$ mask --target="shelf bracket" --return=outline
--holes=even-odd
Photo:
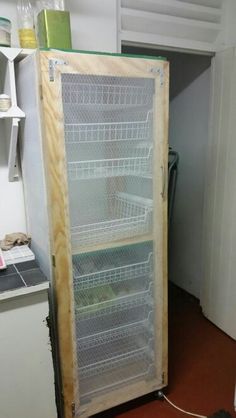
[[[9,182],[12,182],[18,180],[19,176],[18,172],[17,153],[17,142],[19,126],[20,119],[17,118],[13,118],[11,122],[11,129],[10,138],[8,162],[8,178]]]
[[[49,59],[49,80],[50,82],[54,82],[55,78],[55,67],[58,65],[67,65],[69,64],[65,61],[61,59]]]
[[[17,56],[18,57],[21,54],[22,50],[23,49],[18,48],[0,47],[0,54],[7,58],[9,61],[13,62]]]
[[[158,67],[154,67],[150,69],[150,72],[155,74],[159,74],[160,78],[160,86],[163,87],[164,83],[164,72],[162,68]]]

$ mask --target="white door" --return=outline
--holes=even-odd
[[[236,51],[233,47],[224,51],[217,53],[212,62],[212,82],[211,101],[210,138],[207,154],[207,171],[204,205],[203,242],[203,282],[201,294],[201,304],[204,315],[227,334],[236,339]]]

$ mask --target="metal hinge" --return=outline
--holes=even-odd
[[[75,417],[75,403],[74,401],[71,405],[72,415],[72,417]]]
[[[162,68],[158,67],[154,67],[150,69],[150,73],[151,72],[155,74],[159,74],[160,76],[160,86],[163,87],[164,83],[164,72]]]
[[[61,59],[49,59],[49,78],[50,82],[54,82],[55,78],[55,69],[56,65],[67,65],[69,64],[65,61]]]

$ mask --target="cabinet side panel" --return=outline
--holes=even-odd
[[[49,233],[49,226],[47,200],[46,192],[44,166],[42,145],[41,132],[41,123],[40,121],[37,72],[36,56],[32,55],[23,60],[18,64],[17,89],[20,107],[24,110],[26,117],[21,125],[20,134],[21,140],[20,145],[23,180],[27,222],[27,231],[30,235],[32,240],[32,249],[35,254],[40,267],[46,276],[50,279],[52,278]]]
[[[36,418],[56,418],[57,414],[55,398],[54,376],[51,349],[51,344],[49,338],[49,332],[46,319],[49,311],[47,290],[35,293],[21,296],[1,302],[0,307],[0,331],[1,335],[0,354],[1,377],[0,390],[1,417],[7,418],[13,417]]]
[[[73,287],[72,254],[71,250],[67,184],[66,173],[65,148],[64,132],[61,99],[61,84],[58,75],[52,83],[49,71],[48,58],[41,52],[40,57],[42,92],[41,98],[42,116],[43,120],[42,125],[44,129],[43,134],[43,147],[47,185],[49,210],[52,251],[54,258],[54,267],[53,271],[55,295],[57,304],[57,309],[56,314],[60,363],[64,413],[65,418],[73,418],[77,409],[76,401],[79,397],[78,392],[77,360],[76,355],[74,318]],[[43,63],[46,64],[44,68]]]

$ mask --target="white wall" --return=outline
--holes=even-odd
[[[100,1],[94,0],[66,0],[66,7],[71,13],[72,44],[74,49],[79,49],[99,51],[116,52],[117,48],[116,29],[116,0],[104,0]],[[11,183],[8,182],[7,155],[5,147],[5,137],[2,124],[0,124],[0,188],[1,192],[0,205],[0,240],[7,233],[21,231],[26,233],[26,227],[24,201],[22,181]],[[10,19],[12,23],[12,46],[19,46],[17,30],[16,5],[16,0],[5,0],[0,2],[0,15]]]
[[[100,51],[117,52],[117,39],[116,16],[117,11],[116,0],[104,0],[100,1],[96,0],[65,0],[65,8],[70,11],[71,20],[72,42],[73,49],[79,49]],[[0,15],[10,19],[12,23],[12,46],[19,46],[17,30],[16,0],[0,0]],[[32,4],[34,4],[35,0],[31,0]]]
[[[204,203],[203,230],[203,247],[202,251],[203,261],[203,279],[201,297],[201,304],[205,316],[233,338],[236,339],[236,282],[235,278],[236,264],[235,250],[236,244],[236,220],[235,216],[236,210],[236,143],[235,139],[236,123],[236,50],[233,48],[220,53],[213,59],[212,78],[212,107],[210,125],[209,145],[206,151],[207,165],[206,174],[207,178]]]
[[[4,130],[3,121],[0,121],[0,188],[1,192],[0,205],[0,239],[4,237],[6,233],[17,232],[26,232],[25,214],[22,181],[11,183],[8,182],[7,154],[7,143],[8,139],[5,137]],[[10,1],[0,1],[0,15],[8,18],[14,22],[16,21],[16,11],[14,2]],[[12,37],[12,45],[16,46],[18,43],[16,32],[14,30]]]
[[[205,160],[206,146],[208,139],[209,94],[210,82],[210,70],[208,69],[203,73],[171,102],[170,107],[170,145],[179,152],[180,156],[179,171],[173,221],[171,229],[170,256],[170,279],[178,285],[197,297],[199,297],[201,276],[202,275],[200,262],[202,231],[202,219],[204,190]]]
[[[108,52],[117,52],[117,30],[116,15],[117,11],[116,6],[116,0],[65,0],[67,9],[70,10],[71,16],[72,44],[74,49],[78,49]]]

